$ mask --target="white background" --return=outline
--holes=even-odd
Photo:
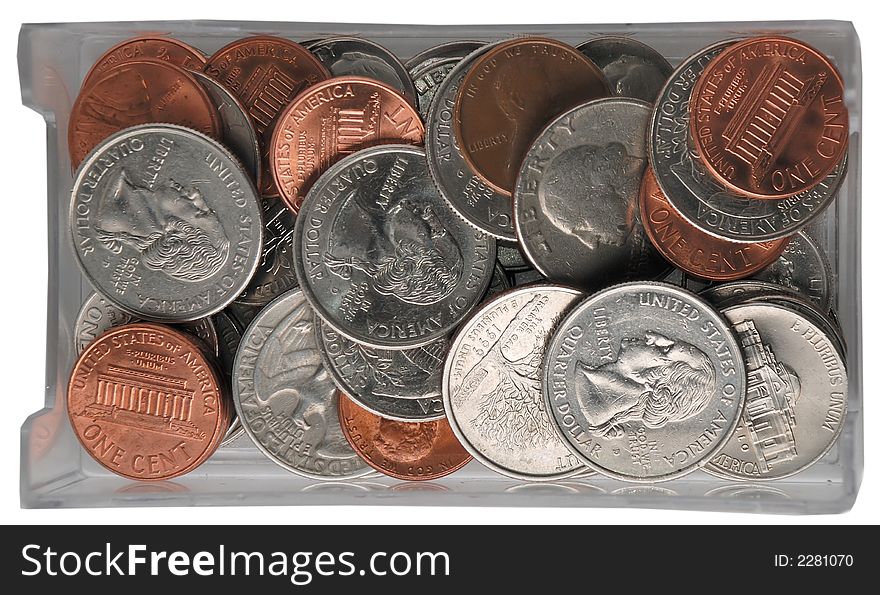
[[[865,118],[863,219],[869,227],[878,218],[878,196],[871,174],[878,161],[874,112],[880,27],[868,2],[830,1],[769,2],[765,0],[728,2],[679,0],[672,2],[561,0],[490,2],[477,0],[343,1],[339,0],[264,2],[178,0],[174,1],[93,2],[88,0],[12,0],[3,3],[0,42],[0,150],[2,154],[0,204],[0,261],[3,290],[0,294],[0,367],[0,521],[7,523],[135,523],[155,517],[130,509],[93,512],[78,510],[22,510],[19,506],[19,427],[27,415],[43,406],[47,262],[46,258],[45,139],[43,119],[21,105],[16,58],[18,31],[22,22],[42,22],[197,19],[456,24],[598,23],[810,19],[853,20],[862,40]],[[860,495],[851,513],[816,517],[788,517],[650,510],[430,508],[376,507],[367,511],[361,507],[197,509],[165,509],[161,518],[167,523],[363,523],[578,523],[876,523],[880,518],[876,503],[880,497],[880,482],[875,473],[880,430],[874,404],[878,322],[876,298],[877,233],[867,226],[862,254],[867,273],[864,283],[866,468]]]

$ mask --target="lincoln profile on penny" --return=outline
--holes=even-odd
[[[712,398],[715,390],[715,372],[709,357],[697,347],[683,341],[674,341],[656,332],[648,332],[641,338],[623,338],[616,358],[612,361],[593,367],[579,360],[575,367],[575,395],[592,433],[609,438],[618,438],[624,435],[622,425],[630,421],[654,429],[683,421],[700,413]]]
[[[209,207],[195,181],[189,188],[170,178],[152,188],[133,181],[126,170],[122,169],[106,193],[101,195],[94,226],[97,238],[109,251],[119,255],[125,245],[139,251],[144,265],[179,280],[193,282],[203,281],[220,270],[229,257],[230,244],[215,212]]]

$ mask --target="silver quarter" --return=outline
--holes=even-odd
[[[479,41],[462,40],[458,41],[449,42],[433,46],[417,54],[404,62],[404,66],[408,71],[412,72],[432,63],[442,60],[453,58],[461,59],[483,46],[487,42]]]
[[[239,159],[244,167],[253,177],[255,188],[261,188],[261,159],[258,138],[252,122],[251,118],[236,96],[229,91],[225,86],[199,71],[189,71],[205,89],[217,109],[222,129],[222,137],[225,144]]]
[[[236,411],[245,431],[257,447],[272,461],[292,472],[316,479],[347,479],[367,475],[371,470],[349,445],[342,431],[337,412],[337,390],[324,365],[315,331],[313,312],[300,290],[293,290],[276,299],[264,308],[244,332],[234,363],[232,393]]]
[[[431,174],[442,195],[458,215],[476,228],[498,239],[510,241],[516,241],[510,195],[506,196],[494,191],[468,166],[455,138],[453,128],[454,107],[459,85],[475,60],[493,45],[488,45],[474,52],[459,62],[437,88],[426,121],[426,151]]]
[[[147,124],[126,129],[104,140],[82,163],[74,180],[70,209],[70,226],[73,249],[82,271],[105,298],[126,311],[146,319],[172,323],[195,320],[222,310],[246,287],[258,264],[262,243],[262,221],[256,191],[251,180],[228,150],[208,137],[180,126]]]
[[[510,477],[529,480],[549,480],[572,476],[583,472],[583,465],[568,449],[547,413],[541,387],[541,380],[545,351],[552,330],[563,315],[582,296],[578,291],[558,286],[546,285],[511,290],[488,301],[459,329],[446,361],[443,376],[443,398],[450,424],[463,446],[478,460],[490,468]]]
[[[234,319],[225,312],[219,312],[212,317],[219,341],[219,354],[217,360],[219,367],[226,384],[226,394],[231,396],[232,376],[235,358],[241,339],[241,331]],[[238,419],[237,414],[233,411],[232,419],[220,446],[226,446],[232,443],[243,433],[243,429]]]
[[[296,216],[285,206],[284,202],[276,198],[263,197],[261,201],[264,225],[264,239],[260,262],[254,275],[244,292],[236,298],[235,303],[250,306],[263,306],[282,294],[298,286],[294,265],[293,234]]]
[[[299,283],[318,315],[338,332],[359,343],[377,348],[404,349],[425,345],[450,333],[484,296],[494,272],[495,240],[471,228],[455,214],[439,195],[428,173],[423,149],[401,145],[383,145],[360,151],[337,162],[318,179],[307,195],[297,219],[294,238],[296,271]]]
[[[575,47],[599,67],[605,76],[613,95],[623,97],[629,97],[653,103],[674,69],[663,56],[651,47],[632,38],[611,36],[603,36],[581,44]]]
[[[694,83],[711,60],[734,41],[723,41],[708,47],[683,62],[672,75],[660,94],[654,109],[648,135],[648,154],[658,183],[672,206],[697,228],[713,236],[741,242],[758,242],[782,238],[807,225],[822,213],[833,200],[845,176],[846,164],[845,158],[824,181],[809,191],[782,200],[752,200],[731,194],[713,179],[701,164],[689,142],[689,102]]]
[[[799,232],[792,236],[784,251],[776,261],[753,276],[754,279],[766,281],[792,289],[804,295],[826,312],[830,309],[833,275],[828,259],[815,241],[804,232]]]
[[[544,387],[549,411],[570,446],[580,459],[601,473],[623,480],[649,482],[669,480],[689,473],[722,448],[740,420],[746,387],[746,374],[740,348],[728,323],[705,301],[675,286],[657,283],[628,283],[603,290],[580,303],[559,325],[549,346],[544,371]]]
[[[368,77],[386,84],[400,92],[402,96],[414,106],[417,106],[417,94],[407,69],[392,52],[376,43],[365,39],[350,37],[331,37],[311,43],[307,47],[335,77],[352,75]]]
[[[340,390],[366,409],[380,416],[401,421],[428,421],[445,417],[441,391],[442,370],[450,342],[444,338],[424,346],[406,350],[386,350],[367,347],[347,339],[316,318],[316,330],[319,335],[326,366]]]
[[[464,41],[445,44],[431,48],[407,62],[405,66],[409,72],[417,94],[418,110],[423,119],[427,120],[429,110],[434,96],[439,86],[463,58],[485,45],[485,42],[475,42]]]
[[[641,279],[653,279],[664,275],[671,267],[657,252],[647,237],[638,216],[639,190],[647,162],[645,132],[651,110],[646,102],[625,98],[611,98],[593,101],[570,110],[549,124],[534,142],[522,164],[514,191],[513,203],[516,232],[523,252],[535,268],[551,281],[595,290],[617,282]]]
[[[749,303],[722,310],[738,334],[742,345],[749,378],[744,410],[735,432],[723,449],[708,459],[705,470],[726,478],[756,480],[777,479],[797,473],[817,461],[831,448],[841,431],[847,408],[848,383],[845,364],[829,338],[811,321],[792,309],[776,304]]]

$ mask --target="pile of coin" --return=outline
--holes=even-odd
[[[841,75],[822,53],[792,38],[769,37],[724,41],[703,49],[674,68],[655,50],[630,38],[599,37],[574,47],[553,39],[522,36],[490,43],[462,41],[431,48],[405,62],[367,39],[340,37],[304,42],[264,36],[239,39],[208,56],[174,39],[141,36],[110,48],[86,76],[69,122],[70,158],[75,170],[70,209],[72,247],[82,270],[97,291],[83,304],[74,333],[78,355],[67,391],[70,420],[83,447],[104,467],[131,479],[164,479],[190,472],[222,446],[248,439],[271,460],[293,473],[322,480],[361,477],[374,469],[403,480],[434,479],[456,471],[473,459],[517,480],[544,480],[593,473],[638,483],[670,480],[699,469],[727,480],[778,479],[799,472],[826,455],[840,434],[847,405],[846,346],[832,310],[836,291],[829,261],[807,230],[832,202],[846,173],[848,125]]]

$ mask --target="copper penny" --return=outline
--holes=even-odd
[[[368,78],[346,76],[333,78],[313,86],[295,98],[279,118],[270,146],[270,161],[275,182],[283,199],[294,212],[298,212],[306,193],[316,179],[332,164],[344,156],[376,144],[402,143],[423,144],[425,130],[418,113],[406,99],[390,86]]]
[[[125,128],[145,123],[164,123],[181,125],[198,131],[215,138],[219,138],[221,126],[218,114],[208,94],[193,76],[180,67],[168,62],[133,60],[111,67],[93,85],[82,89],[72,108],[68,130],[69,149],[72,166],[76,168],[93,148],[109,136]]]
[[[449,474],[461,468],[473,458],[459,443],[446,419],[423,422],[405,422],[386,419],[368,411],[340,392],[338,401],[339,417],[346,438],[357,453],[372,467],[382,473],[398,479],[414,481],[432,480]]]
[[[528,37],[499,44],[476,60],[461,83],[456,100],[453,121],[453,131],[467,164],[492,188],[505,195],[511,195],[520,166],[530,145],[545,125],[570,108],[590,100],[608,96],[610,92],[602,72],[577,49],[556,40]]]
[[[658,184],[654,173],[649,165],[644,176],[640,191],[640,216],[649,239],[664,257],[679,268],[692,275],[705,279],[717,281],[728,281],[747,277],[776,261],[788,244],[789,238],[750,243],[736,242],[708,235],[691,224],[674,209]]]
[[[80,88],[86,88],[98,80],[110,69],[120,64],[135,61],[161,61],[170,63],[188,70],[201,71],[206,63],[206,58],[200,51],[178,40],[164,37],[142,36],[126,40],[112,47],[99,57],[86,76]]]
[[[824,55],[800,41],[782,37],[763,37],[745,40],[728,47],[711,61],[694,86],[690,106],[690,132],[701,161],[715,179],[729,189],[750,198],[783,198],[807,191],[822,182],[841,160],[846,151],[848,142],[848,112],[843,99],[844,85],[840,74]]]
[[[330,73],[317,58],[301,45],[282,38],[267,36],[252,36],[232,42],[209,57],[204,72],[225,86],[237,96],[252,119],[260,141],[263,172],[260,191],[263,196],[278,196],[278,190],[273,180],[269,149],[274,128],[279,115],[290,102],[295,97],[307,87],[330,77]]]
[[[78,439],[89,454],[104,467],[122,476],[140,480],[160,480],[175,477],[191,471],[207,459],[217,448],[228,427],[231,409],[221,392],[221,382],[212,362],[207,359],[194,340],[179,331],[157,324],[136,323],[114,328],[101,335],[83,351],[73,368],[68,387],[67,401],[69,418]]]

